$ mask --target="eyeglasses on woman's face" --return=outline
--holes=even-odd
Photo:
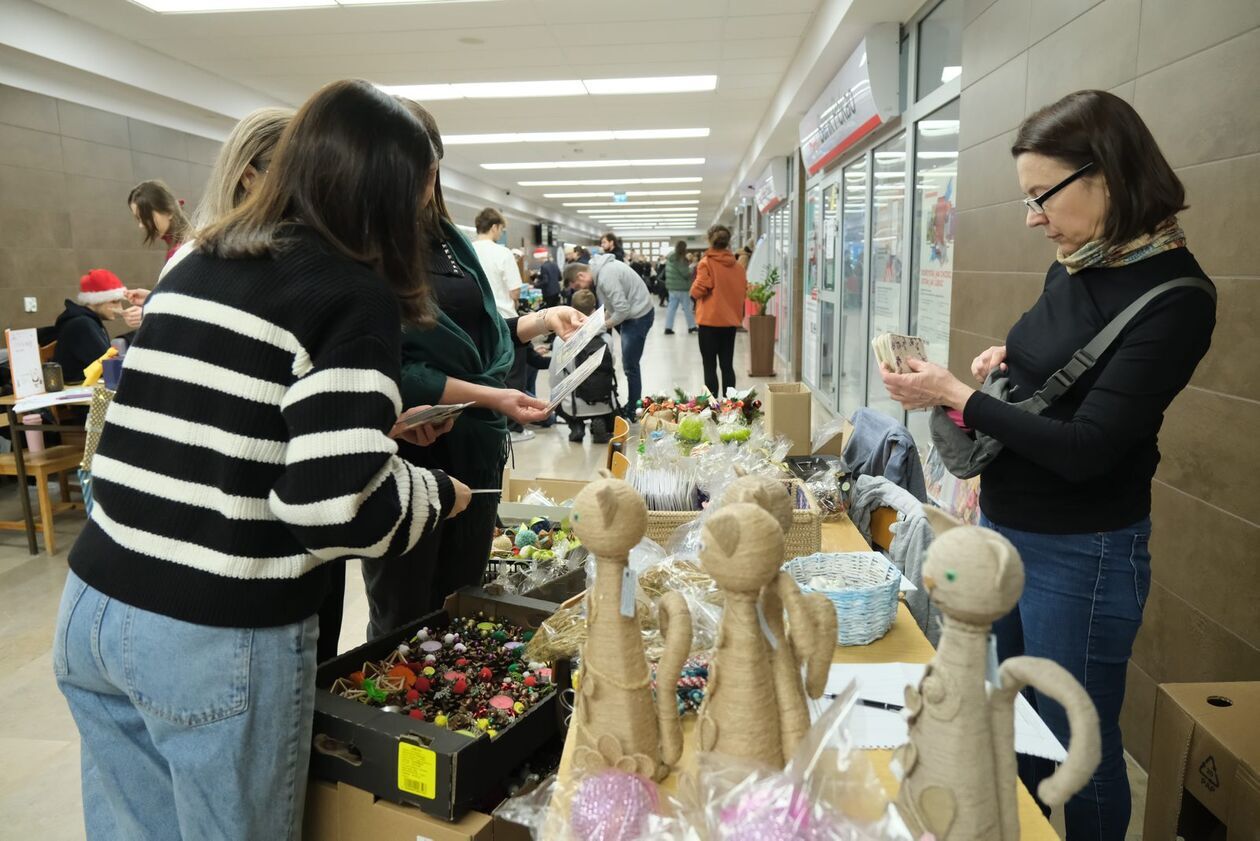
[[[1040,216],[1045,214],[1044,206],[1046,201],[1067,187],[1094,167],[1093,161],[1087,163],[1050,188],[1035,197],[1024,198],[1023,202],[1029,211]]]

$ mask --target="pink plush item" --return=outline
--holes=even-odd
[[[972,431],[964,422],[963,415],[960,410],[950,409],[946,413],[952,422],[964,432],[969,433]]]
[[[632,841],[641,837],[647,826],[648,817],[657,810],[658,802],[657,788],[653,782],[639,775],[615,770],[608,770],[589,777],[583,781],[571,806],[570,825],[573,836],[578,841]]]
[[[778,786],[760,786],[746,793],[735,804],[721,809],[722,841],[807,841],[817,836],[810,802],[805,792],[795,787],[789,788]]]

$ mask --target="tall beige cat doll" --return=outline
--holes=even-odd
[[[605,478],[590,484],[575,497],[572,524],[578,537],[595,558],[595,582],[587,597],[587,639],[581,650],[581,678],[570,737],[575,740],[574,766],[580,774],[611,766],[661,781],[681,756],[682,737],[675,692],[661,692],[654,701],[639,622],[635,613],[635,578],[626,578],[630,550],[644,537],[648,511],[642,497],[626,482]],[[660,626],[667,645],[658,669],[662,686],[669,686],[678,679],[691,645],[692,629],[689,608],[680,593],[670,591],[659,601]]]
[[[774,685],[779,707],[779,722],[784,761],[791,756],[811,725],[806,696],[819,699],[824,691],[837,640],[837,617],[832,603],[821,593],[802,594],[797,584],[787,572],[780,572],[761,594],[762,610],[770,636],[778,643],[772,646]],[[722,505],[744,502],[755,504],[774,517],[785,537],[793,522],[794,507],[792,498],[783,482],[768,476],[746,475],[733,482],[722,495]],[[807,681],[802,686],[801,673],[804,667]],[[790,624],[790,633],[785,626],[785,611]]]
[[[906,708],[909,719],[909,742],[896,754],[904,773],[897,807],[916,836],[929,831],[939,841],[1018,841],[1019,831],[1016,801],[1016,762],[1014,744],[1014,695],[1027,684],[1064,706],[1072,729],[1067,761],[1037,789],[1044,804],[1060,805],[1088,782],[1100,759],[1100,734],[1096,710],[1083,688],[1061,666],[1043,658],[1021,657],[1006,659],[999,671],[999,686],[991,691],[986,686],[987,639],[992,622],[1008,613],[1017,603],[1024,585],[1023,565],[1015,548],[995,531],[960,524],[934,507],[925,508],[937,536],[928,551],[922,581],[944,618],[939,646],[918,687],[906,689]]]

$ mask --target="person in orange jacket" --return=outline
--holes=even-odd
[[[696,302],[696,319],[706,387],[713,396],[718,397],[736,386],[733,358],[736,333],[743,320],[747,283],[745,270],[730,250],[731,230],[723,225],[714,225],[707,232],[709,248],[699,262],[690,295]],[[722,390],[719,390],[718,371],[720,366]]]

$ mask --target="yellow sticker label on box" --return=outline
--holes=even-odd
[[[429,799],[434,799],[436,795],[436,773],[437,767],[436,754],[431,750],[408,743],[400,741],[398,747],[398,789]]]

